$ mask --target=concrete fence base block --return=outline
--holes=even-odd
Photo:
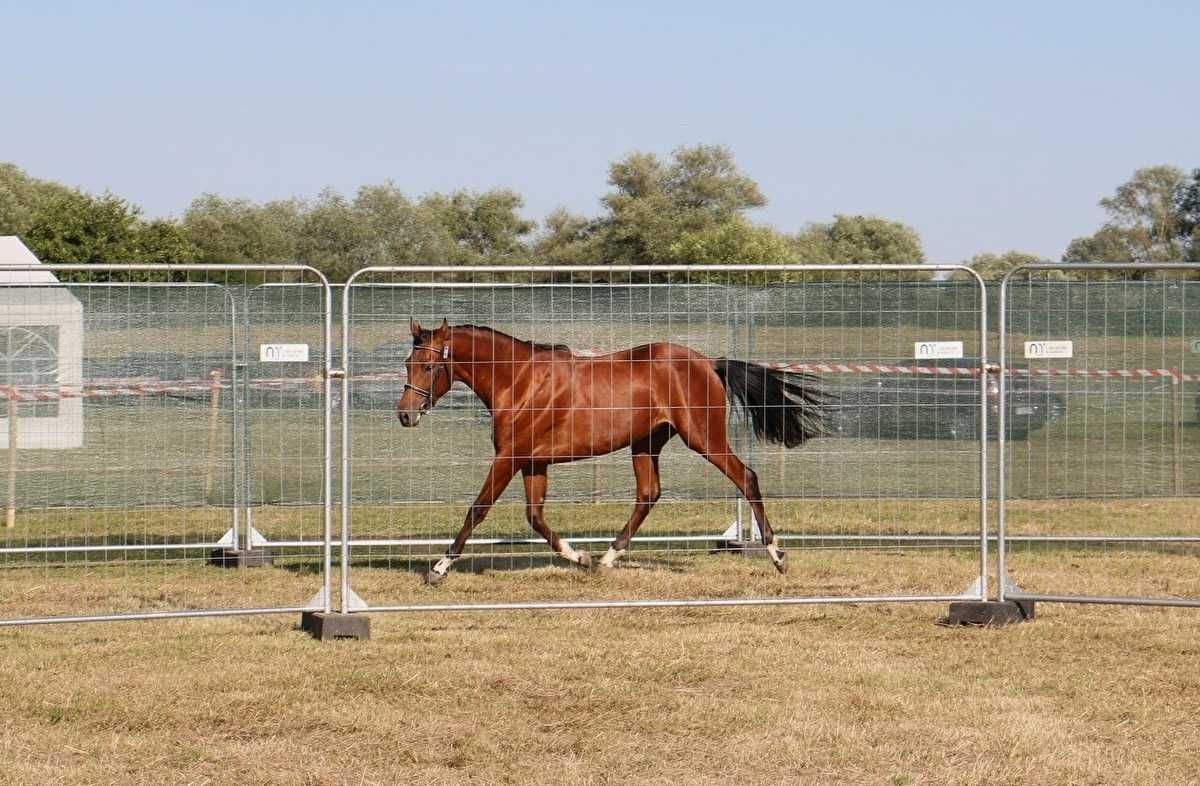
[[[715,550],[711,553],[728,554],[750,558],[771,558],[764,544],[758,541],[736,540],[730,540],[719,540]]]
[[[334,612],[302,612],[301,628],[315,638],[322,641],[341,639],[365,640],[370,638],[370,617],[360,614],[345,614]]]
[[[950,603],[949,614],[944,622],[949,625],[969,625],[999,627],[1034,619],[1034,604],[1030,601],[996,601],[960,601]]]
[[[273,556],[267,549],[258,549],[242,550],[226,547],[222,547],[212,551],[209,558],[209,564],[220,567],[233,568],[246,568],[271,566],[273,562]]]

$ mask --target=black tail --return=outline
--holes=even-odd
[[[809,439],[824,433],[828,408],[833,400],[833,395],[823,387],[819,377],[810,374],[786,372],[758,364],[724,358],[714,360],[714,367],[727,392],[749,416],[754,431],[760,440],[783,444],[789,448],[797,447]]]

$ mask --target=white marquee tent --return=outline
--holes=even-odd
[[[0,385],[35,386],[40,390],[52,391],[62,387],[77,393],[82,382],[83,322],[82,303],[48,270],[17,271],[0,268]],[[17,448],[63,449],[81,447],[83,442],[82,400],[77,396],[63,398],[51,397],[49,401],[22,405],[17,430]],[[33,253],[16,236],[0,236],[0,265],[42,265]],[[0,401],[0,450],[9,448],[8,401]]]

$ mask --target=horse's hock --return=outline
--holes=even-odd
[[[1,623],[304,612],[303,628],[322,638],[366,635],[366,613],[391,611],[718,606],[885,602],[953,603],[952,621],[997,623],[1041,600],[1192,605],[1187,596],[1163,597],[1155,569],[1184,570],[1196,537],[1199,446],[1188,423],[1196,387],[1196,281],[1117,270],[1109,278],[1062,282],[1033,269],[990,288],[957,266],[373,268],[358,272],[344,289],[300,266],[46,266],[23,257],[0,269],[3,324],[7,498]],[[1077,586],[1037,587],[1043,567],[1083,558],[1090,568]],[[432,338],[443,322],[448,331],[477,325],[470,352]],[[1003,492],[1004,531],[986,503]],[[1001,551],[1006,573],[987,570]]]

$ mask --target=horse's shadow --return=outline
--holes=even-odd
[[[515,573],[550,568],[561,568],[585,573],[589,572],[552,553],[509,555],[475,554],[467,552],[451,567],[451,572],[479,575],[490,573]],[[357,555],[351,554],[351,569],[387,570],[424,576],[441,555]],[[684,573],[688,569],[682,559],[658,554],[643,554],[635,551],[622,558],[616,569],[620,571],[639,570],[651,570]],[[300,575],[320,575],[323,566],[318,559],[277,563],[277,568]],[[593,554],[593,560],[599,559]]]

